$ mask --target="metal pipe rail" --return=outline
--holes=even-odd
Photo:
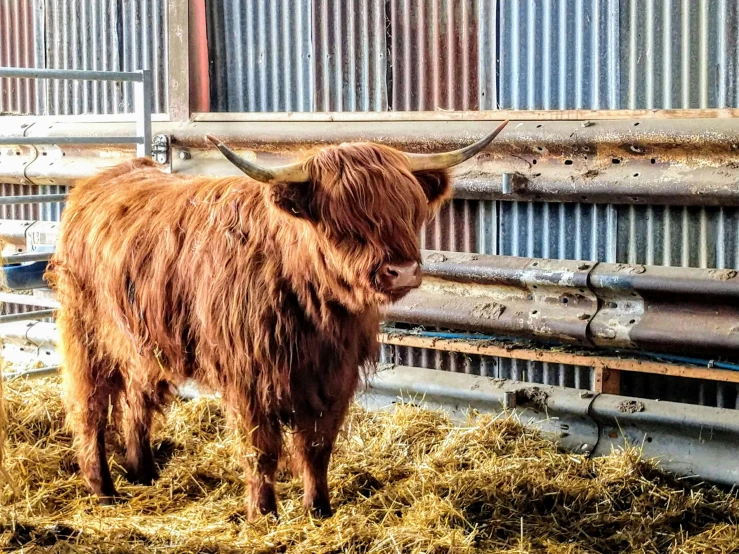
[[[696,477],[727,485],[739,485],[739,466],[735,463],[739,453],[739,418],[734,410],[641,399],[520,382],[489,379],[485,377],[410,367],[396,366],[377,373],[359,399],[369,409],[389,408],[400,398],[425,407],[446,410],[453,420],[464,423],[469,409],[490,413],[513,412],[524,424],[537,428],[554,439],[565,449],[589,456],[601,456],[628,445],[641,447],[645,458],[657,458],[664,468],[683,476]]]
[[[26,68],[8,68],[0,67],[0,77],[17,78],[86,80],[130,82],[134,83],[134,99],[136,135],[132,136],[103,135],[43,137],[26,136],[27,125],[20,136],[0,136],[0,145],[33,145],[56,144],[135,144],[137,157],[151,156],[152,140],[151,106],[152,86],[151,70],[147,69],[129,72]]]
[[[50,194],[48,195],[37,195],[15,196],[0,196],[0,205],[15,205],[33,203],[62,202],[66,200],[68,196],[67,194]]]
[[[739,359],[739,278],[735,270],[714,270],[523,258],[426,251],[424,255],[424,281],[422,287],[386,309],[385,318],[389,321],[437,328],[525,338],[586,346],[727,357],[732,360]]]
[[[635,204],[739,206],[739,148],[739,134],[735,120],[729,118],[597,120],[591,122],[536,120],[536,113],[530,119],[509,125],[499,138],[473,160],[452,169],[456,194],[458,198],[536,201],[564,201]],[[240,172],[203,140],[204,133],[217,135],[238,151],[269,165],[293,161],[313,147],[358,140],[373,140],[413,152],[456,148],[487,133],[498,124],[488,112],[485,120],[408,121],[398,120],[341,121],[259,120],[245,125],[230,114],[213,114],[219,121],[153,124],[153,133],[171,138],[167,147],[168,170],[185,174],[236,175]],[[69,184],[133,155],[129,147],[99,149],[80,145],[66,148],[64,158],[51,150],[46,157],[30,151],[1,160],[0,179],[8,183]],[[66,137],[126,135],[125,125],[103,119],[99,122],[67,122],[36,118],[8,117],[0,131],[0,136]]]
[[[17,322],[21,321],[38,320],[53,317],[56,311],[52,309],[47,310],[38,310],[14,314],[2,315],[0,317],[0,324]]]

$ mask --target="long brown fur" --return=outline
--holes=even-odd
[[[387,147],[363,143],[329,147],[305,161],[311,180],[301,185],[263,185],[245,177],[207,178],[164,174],[147,158],[124,163],[79,183],[72,191],[63,215],[58,246],[47,275],[61,304],[57,320],[61,335],[67,416],[76,438],[80,467],[92,491],[106,502],[117,496],[105,455],[105,431],[109,410],[120,410],[127,451],[127,476],[135,482],[150,483],[158,476],[149,440],[152,418],[169,400],[172,388],[189,379],[220,393],[247,447],[244,461],[250,475],[249,514],[277,512],[273,481],[282,447],[282,428],[294,431],[292,456],[303,470],[306,506],[325,516],[331,513],[326,473],[334,441],[359,383],[361,367],[370,367],[376,357],[380,306],[399,298],[378,286],[374,274],[384,262],[420,261],[418,233],[423,222],[451,193],[446,171],[412,175],[405,155]]]

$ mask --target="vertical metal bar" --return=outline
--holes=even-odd
[[[190,85],[189,64],[189,38],[190,34],[188,0],[167,0],[167,43],[168,47],[167,76],[167,102],[170,121],[187,121],[190,117],[190,106],[189,89]],[[205,34],[205,26],[202,25],[193,30],[201,34]],[[204,40],[204,36],[194,36],[196,43]]]
[[[151,70],[145,69],[137,72],[141,75],[141,81],[134,84],[134,103],[136,115],[136,130],[137,136],[143,138],[143,143],[137,145],[137,157],[151,157],[151,97],[152,93]]]

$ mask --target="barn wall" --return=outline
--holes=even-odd
[[[739,7],[731,0],[430,0],[274,0],[206,0],[212,111],[285,112],[517,109],[739,107]],[[665,207],[583,203],[547,203],[456,199],[425,229],[424,248],[486,253],[696,267],[739,268],[739,214],[735,208]],[[134,69],[148,63],[155,70],[156,112],[166,110],[166,0],[90,0],[78,20],[70,17],[73,0],[8,0],[11,11],[0,12],[0,64],[98,69]],[[39,88],[0,88],[0,107],[45,113],[117,113],[131,108],[131,92],[117,84],[74,85],[63,82]],[[568,366],[552,366],[499,359],[477,359],[393,347],[384,350],[385,359],[435,368],[591,388],[590,370]],[[736,408],[737,386],[623,374],[624,393]],[[14,217],[40,209],[26,205],[2,216]],[[56,208],[48,208],[45,217],[57,218]]]

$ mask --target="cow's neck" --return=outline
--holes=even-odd
[[[320,240],[302,224],[292,225],[289,233],[286,228],[281,229],[282,239],[278,242],[282,252],[284,278],[296,296],[307,317],[319,328],[326,328],[340,323],[344,324],[356,318],[365,318],[376,313],[376,309],[367,306],[360,292],[353,290],[340,274],[329,267]]]

